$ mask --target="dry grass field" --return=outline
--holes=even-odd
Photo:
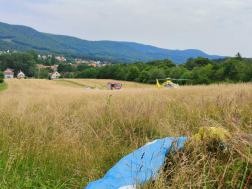
[[[59,80],[54,80],[58,83],[69,86],[76,87],[82,87],[89,86],[93,88],[97,87],[102,90],[107,90],[107,83],[111,82],[115,82],[115,80],[105,79],[98,79],[100,80],[94,79],[61,79]],[[153,85],[136,83],[136,82],[119,81],[122,85],[124,90],[125,89],[138,89],[143,88],[141,89],[147,88],[151,88],[155,87]]]
[[[6,81],[8,89],[0,92],[0,188],[84,188],[89,182],[102,178],[109,169],[120,159],[148,142],[158,138],[173,136],[192,136],[197,133],[200,127],[222,127],[234,134],[241,136],[247,133],[252,133],[252,84],[230,84],[203,86],[184,86],[177,90],[171,89],[155,89],[153,85],[146,85],[127,82],[122,82],[124,88],[120,91],[94,90],[85,90],[82,85],[87,85],[104,89],[108,80],[71,80],[67,81],[33,80],[24,80],[10,79]],[[239,188],[243,179],[245,185],[247,181],[252,185],[248,178],[251,171],[251,159],[247,163],[249,151],[242,157],[234,153],[223,160],[213,162],[213,156],[209,157],[205,154],[197,157],[195,161],[190,160],[192,167],[182,162],[179,155],[175,161],[173,168],[178,174],[167,177],[163,174],[157,182],[145,184],[144,188],[214,188],[218,185],[222,188]]]

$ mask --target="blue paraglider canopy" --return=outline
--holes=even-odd
[[[137,185],[141,183],[144,183],[148,181],[152,178],[153,179],[157,178],[161,168],[165,161],[165,157],[170,151],[174,147],[178,149],[184,147],[183,143],[188,139],[185,137],[173,138],[175,137],[168,137],[163,139],[159,139],[147,144],[139,149],[124,157],[115,165],[111,168],[103,178],[94,182],[90,183],[85,189],[136,189]]]

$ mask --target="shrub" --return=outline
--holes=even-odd
[[[4,75],[3,72],[0,71],[0,83],[3,83],[4,79]]]

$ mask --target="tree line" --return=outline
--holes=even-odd
[[[155,83],[157,79],[171,78],[180,79],[191,79],[191,81],[179,81],[179,84],[206,84],[226,82],[232,83],[243,82],[252,82],[252,60],[250,59],[242,58],[239,52],[236,56],[227,59],[214,61],[203,57],[193,58],[189,58],[186,63],[184,63],[177,65],[173,63],[171,59],[159,60],[154,60],[146,63],[142,62],[136,62],[132,64],[121,63],[114,65],[109,65],[102,67],[94,67],[87,64],[79,64],[77,68],[69,64],[60,63],[56,60],[54,54],[51,59],[43,60],[38,59],[37,52],[33,50],[25,53],[6,53],[0,55],[0,70],[4,71],[7,68],[14,69],[15,76],[20,69],[29,77],[40,78],[48,78],[48,73],[55,71],[50,68],[42,69],[38,69],[36,65],[37,64],[49,65],[58,64],[58,72],[61,73],[61,78],[86,78],[109,79],[132,81],[143,83]]]
[[[230,83],[245,82],[252,82],[252,59],[243,59],[239,54],[235,57],[229,58],[222,62],[218,62],[218,63],[203,57],[193,58],[189,58],[186,63],[178,65],[174,64],[171,60],[167,59],[163,60],[154,60],[150,62],[145,63],[141,62],[137,62],[132,64],[127,64],[123,63],[115,65],[107,66],[99,68],[90,67],[86,65],[78,65],[77,70],[74,74],[70,74],[65,78],[86,78],[109,79],[132,81],[143,83],[155,83],[157,79],[171,78],[178,79],[191,79],[191,81],[179,81],[178,84],[206,84],[226,82]]]

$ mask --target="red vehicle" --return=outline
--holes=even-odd
[[[107,83],[107,90],[121,90],[122,84],[115,82],[110,82],[112,83]]]

